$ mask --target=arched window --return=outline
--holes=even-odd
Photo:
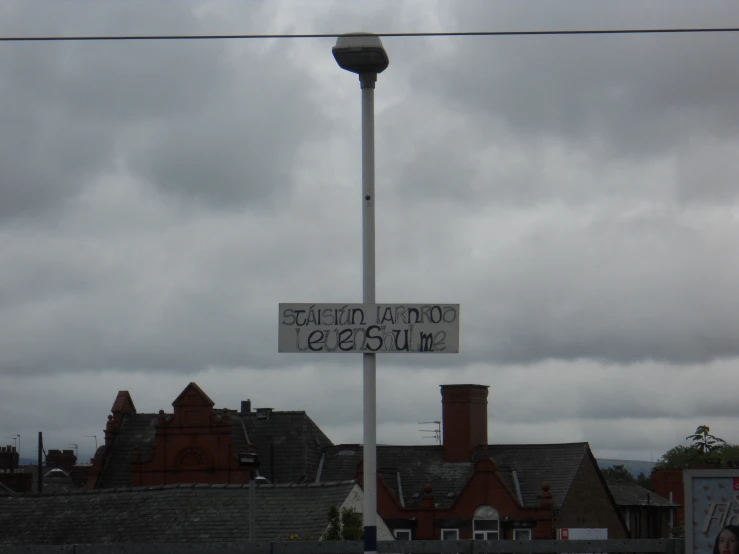
[[[476,509],[473,516],[473,538],[476,540],[497,540],[499,537],[499,515],[496,509],[488,505],[483,505]]]

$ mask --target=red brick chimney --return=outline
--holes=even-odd
[[[481,445],[486,445],[488,440],[487,429],[487,408],[488,386],[467,384],[461,385],[441,385],[444,459],[448,462],[470,462],[476,448]]]

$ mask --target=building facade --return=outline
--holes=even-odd
[[[480,385],[443,385],[441,389],[442,411],[442,445],[417,446],[377,446],[378,513],[398,539],[554,539],[559,528],[597,528],[607,530],[608,538],[628,538],[627,526],[599,470],[587,443],[512,445],[488,444],[488,387]],[[240,410],[216,409],[213,401],[194,383],[190,383],[172,403],[173,413],[138,413],[128,392],[118,392],[105,429],[105,443],[97,451],[88,483],[88,488],[114,488],[171,485],[181,483],[242,484],[257,475],[272,484],[293,484],[362,481],[362,444],[334,445],[305,412],[251,408],[251,401],[242,401]]]

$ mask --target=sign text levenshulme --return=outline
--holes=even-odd
[[[279,352],[400,353],[457,353],[459,349],[459,304],[313,304],[279,304]]]

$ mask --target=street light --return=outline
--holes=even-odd
[[[388,67],[389,59],[379,36],[368,33],[352,33],[338,37],[332,52],[337,63],[343,69],[358,74],[362,93],[362,241],[363,263],[363,304],[375,304],[375,205],[374,92],[377,75]],[[363,353],[363,422],[364,444],[363,476],[364,492],[364,549],[365,553],[377,551],[376,434],[376,358],[374,353]]]
[[[359,74],[378,74],[384,71],[389,65],[389,59],[379,36],[369,33],[350,33],[338,37],[336,44],[332,49],[334,57],[340,67],[348,71]]]

